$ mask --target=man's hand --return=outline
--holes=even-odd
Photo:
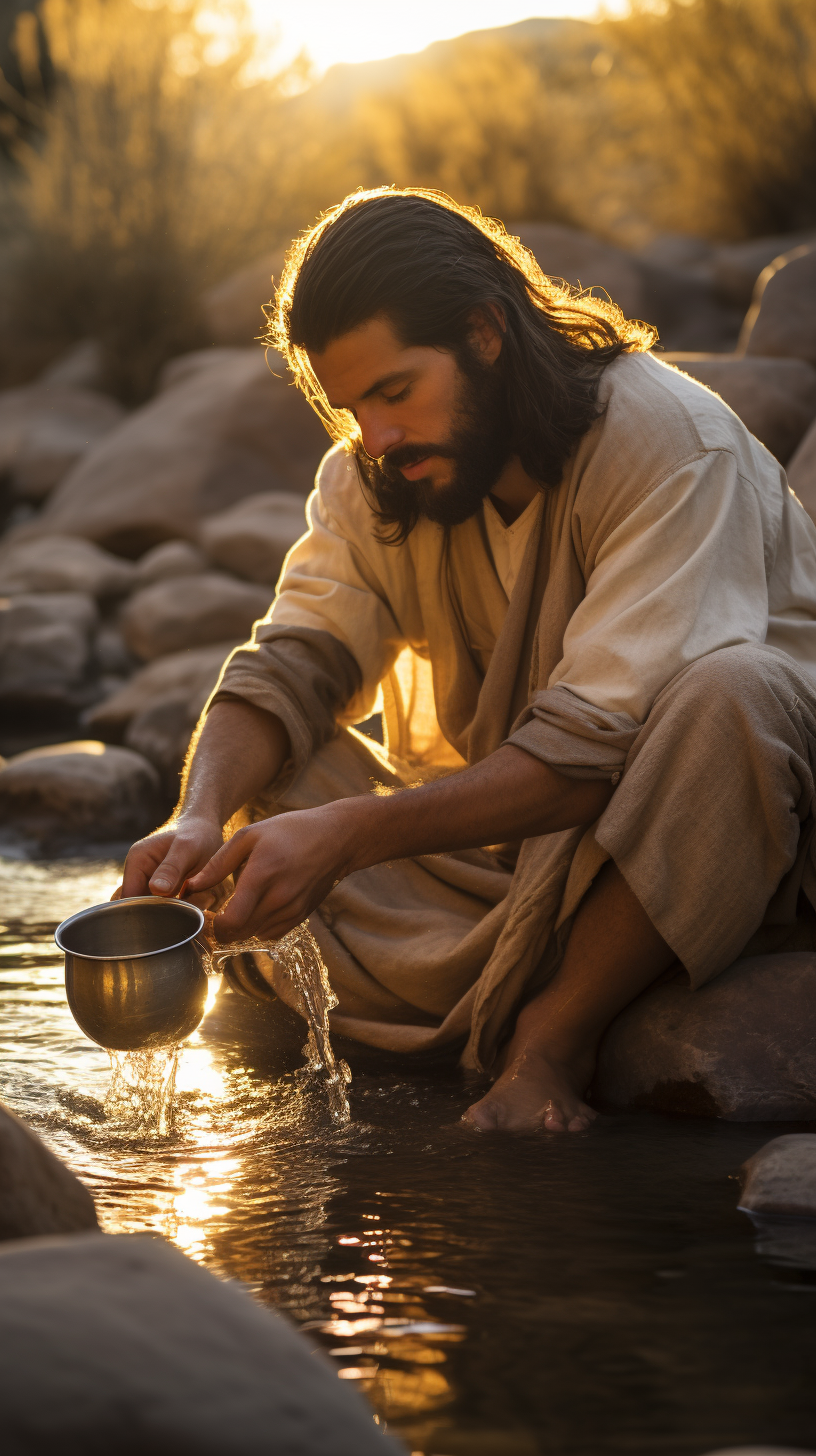
[[[177,822],[139,841],[130,848],[126,861],[122,884],[113,898],[149,895],[180,896],[188,879],[204,867],[222,846],[222,831],[218,822],[211,819],[181,816]],[[212,902],[212,894],[189,897],[206,909]]]
[[[253,934],[262,939],[278,939],[319,905],[337,880],[354,871],[383,862],[545,834],[592,823],[605,808],[614,789],[607,781],[572,780],[520,749],[506,745],[479,764],[424,787],[409,789],[387,796],[366,794],[337,800],[318,808],[285,813],[238,831],[188,883],[193,895],[209,890],[232,872],[238,885],[226,908],[214,919],[215,934],[224,944]]]
[[[252,935],[264,940],[276,940],[305,919],[327,895],[334,883],[348,871],[348,850],[343,829],[342,801],[319,808],[282,814],[241,829],[215,853],[209,863],[189,879],[188,889],[193,900],[210,890],[232,872],[236,877],[236,889],[226,907],[214,917],[213,928],[218,940],[226,944]]]

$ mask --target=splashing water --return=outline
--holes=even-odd
[[[336,1061],[331,1043],[328,1014],[339,1002],[329,983],[328,974],[317,943],[307,923],[303,922],[277,941],[265,943],[255,936],[220,948],[210,944],[206,967],[209,973],[216,973],[222,961],[242,953],[264,953],[279,964],[295,990],[298,1011],[307,1023],[310,1032],[303,1050],[306,1061],[303,1074],[321,1074],[326,1090],[330,1114],[335,1124],[344,1125],[350,1121],[350,1110],[346,1088],[351,1079],[350,1069],[344,1060]]]
[[[167,1048],[130,1051],[109,1051],[112,1075],[104,1106],[107,1120],[133,1131],[149,1131],[164,1135],[171,1131],[175,1085],[180,1049],[180,1043]]]

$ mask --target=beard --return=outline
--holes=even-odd
[[[383,525],[397,528],[387,540],[395,544],[405,540],[420,516],[446,527],[457,526],[477,513],[512,454],[505,385],[498,365],[486,366],[465,353],[457,359],[462,377],[450,438],[444,442],[413,444],[395,447],[377,461],[358,450],[358,459],[364,478],[374,497],[377,513]],[[451,479],[443,486],[434,486],[429,478],[407,481],[400,469],[432,456],[452,461]]]

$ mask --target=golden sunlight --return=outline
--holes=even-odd
[[[349,0],[341,7],[331,0],[309,0],[297,7],[278,0],[249,0],[250,11],[261,37],[277,33],[281,41],[275,60],[290,59],[304,49],[318,73],[334,64],[379,60],[396,54],[417,52],[433,42],[476,30],[508,25],[533,17],[553,17],[590,18],[598,13],[599,0],[414,0],[410,6],[388,7],[375,0]]]

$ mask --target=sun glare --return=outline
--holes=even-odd
[[[599,0],[499,0],[417,0],[409,7],[387,7],[374,0],[349,0],[341,7],[333,0],[308,0],[296,7],[279,0],[250,0],[250,8],[260,35],[267,36],[277,33],[281,42],[276,52],[278,60],[288,60],[304,49],[319,74],[335,63],[368,61],[420,50],[435,41],[452,38],[465,32],[507,25],[532,17],[592,18],[599,10]]]

